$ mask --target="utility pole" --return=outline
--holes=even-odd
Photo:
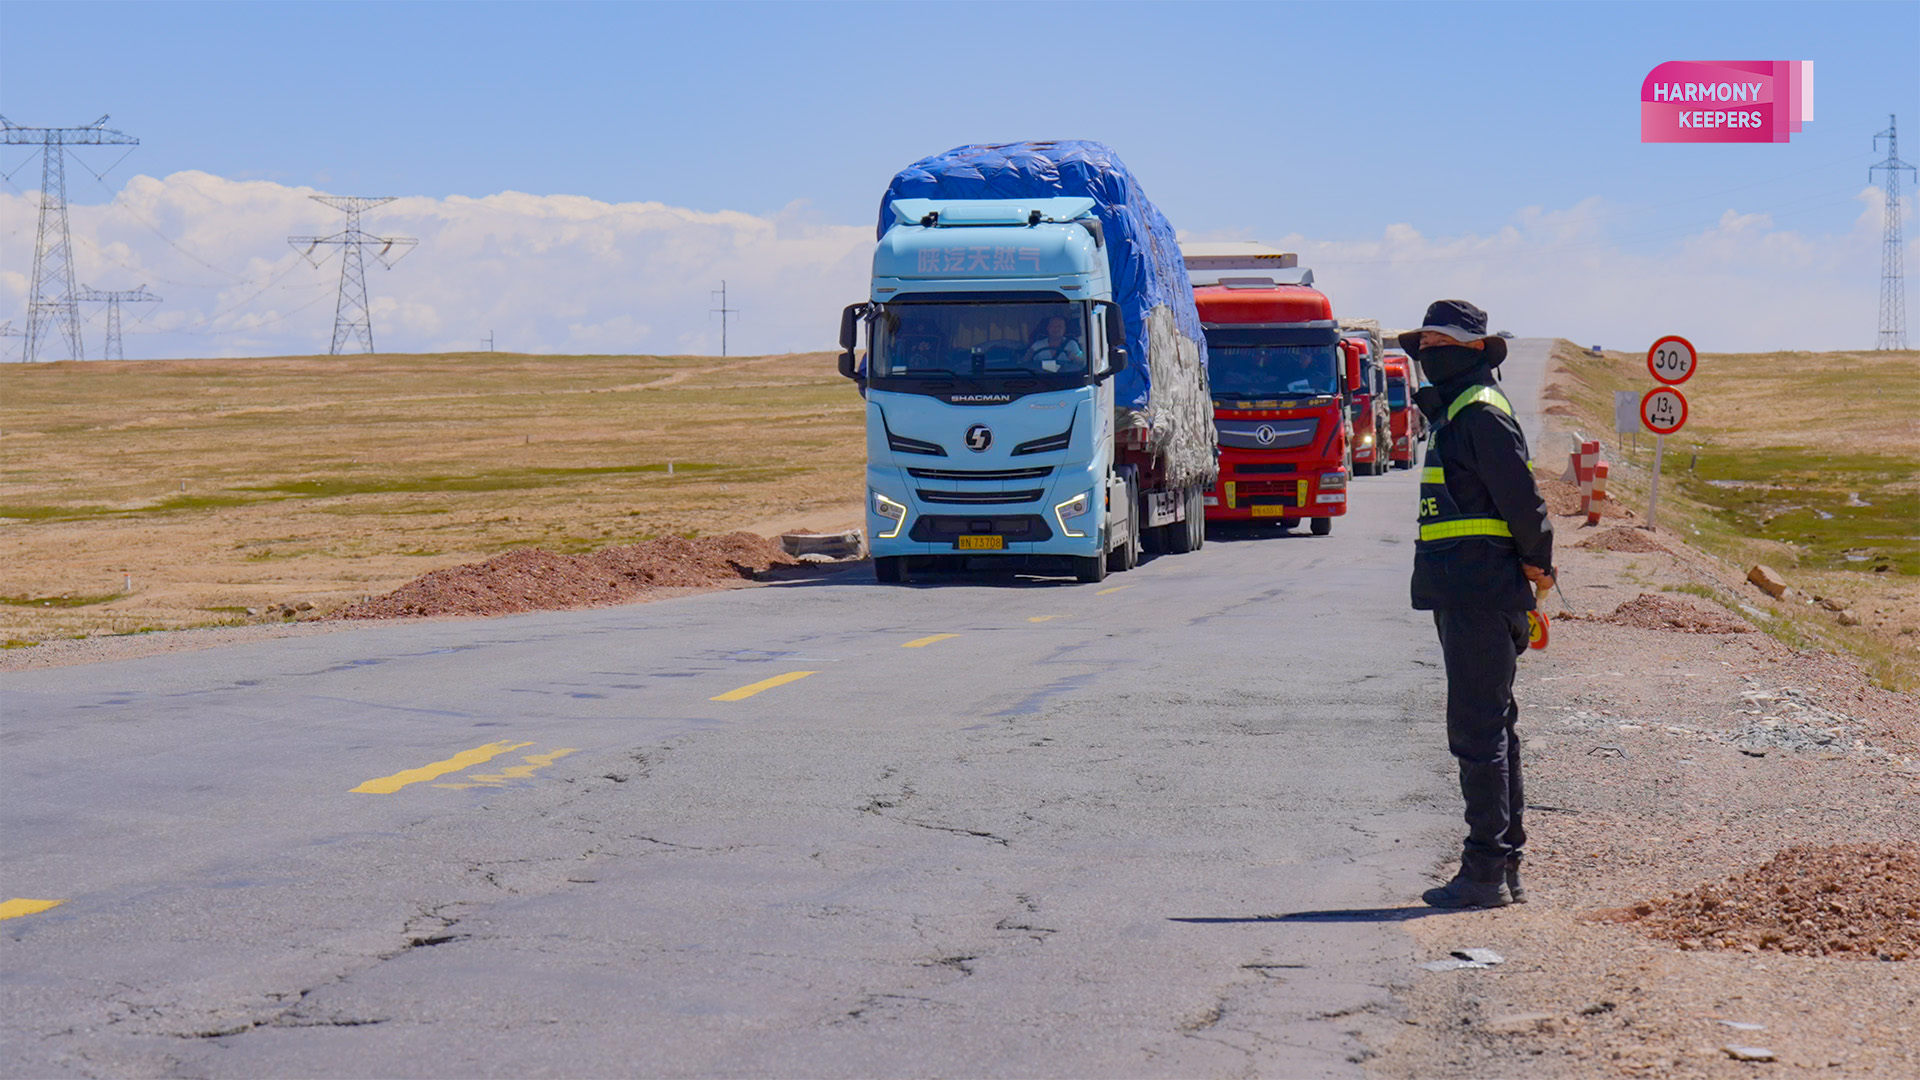
[[[724,359],[727,355],[727,321],[731,314],[737,314],[739,309],[733,309],[727,306],[727,287],[723,278],[720,290],[716,290],[711,294],[719,297],[719,307],[710,309],[710,314],[716,312],[722,315],[722,344],[721,355]]]
[[[50,337],[57,336],[64,342],[67,359],[83,360],[65,186],[66,147],[72,145],[138,145],[137,138],[103,127],[109,117],[105,115],[84,127],[44,128],[18,126],[0,115],[0,144],[39,146],[43,159],[41,194],[23,357],[27,363],[39,360]]]
[[[1883,136],[1889,142],[1887,159],[1869,167],[1870,183],[1876,171],[1886,171],[1882,273],[1877,350],[1906,350],[1905,309],[1900,192],[1900,170],[1914,171],[1916,167],[1899,159],[1897,151],[1897,127],[1895,115],[1890,114],[1889,128],[1874,137],[1874,150]]]
[[[487,349],[490,353],[494,351],[494,332],[491,329],[486,340],[487,345]]]
[[[372,353],[374,349],[365,278],[363,251],[369,247],[377,247],[373,257],[389,269],[418,243],[417,238],[373,236],[360,230],[360,214],[365,210],[393,201],[393,197],[348,197],[317,195],[310,198],[347,214],[347,225],[343,231],[326,237],[289,237],[287,241],[317,267],[325,261],[325,256],[315,260],[313,253],[321,245],[339,246],[342,253],[342,267],[330,355],[342,355],[343,345],[352,340],[359,352]]]
[[[124,302],[160,302],[162,298],[148,291],[143,283],[139,288],[133,290],[101,291],[83,285],[76,299],[86,302],[103,302],[107,303],[106,336],[102,360],[125,360],[122,341],[120,304]]]

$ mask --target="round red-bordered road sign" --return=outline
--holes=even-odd
[[[1670,335],[1657,340],[1649,350],[1647,358],[1648,369],[1655,380],[1666,385],[1677,385],[1685,382],[1694,372],[1698,364],[1697,354],[1692,344],[1684,337]]]
[[[1688,404],[1680,391],[1670,386],[1661,386],[1648,391],[1641,400],[1640,412],[1643,423],[1650,431],[1662,435],[1675,433],[1685,424],[1688,414]]]

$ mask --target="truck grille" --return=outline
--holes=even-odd
[[[1033,467],[1016,469],[971,471],[910,468],[906,471],[911,477],[931,480],[995,482],[1038,479],[1051,475],[1053,467]]]
[[[1042,496],[1045,489],[1027,489],[1011,491],[941,491],[917,489],[915,494],[922,502],[932,504],[985,505],[1011,504],[1038,501]]]
[[[924,515],[916,519],[909,532],[909,539],[918,542],[948,542],[957,536],[971,534],[996,534],[1005,537],[1008,542],[1042,542],[1054,537],[1051,530],[1040,515],[1027,514],[1023,515],[994,515],[983,517],[970,517],[954,515]]]

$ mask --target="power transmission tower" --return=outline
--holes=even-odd
[[[25,338],[26,335],[24,331],[19,331],[12,328],[11,319],[0,323],[0,338],[9,337],[16,337]]]
[[[348,222],[344,231],[325,237],[289,237],[288,241],[317,267],[325,261],[325,256],[315,260],[313,253],[321,245],[339,246],[342,253],[342,267],[330,355],[342,355],[344,345],[350,340],[357,343],[359,352],[372,353],[374,348],[364,269],[363,250],[376,246],[375,259],[389,269],[418,243],[417,238],[373,236],[360,230],[360,214],[365,210],[393,201],[393,197],[348,197],[316,195],[310,198],[346,213]],[[388,257],[397,247],[399,254]]]
[[[124,302],[160,302],[162,298],[152,293],[143,284],[135,290],[101,291],[83,285],[76,299],[85,302],[103,302],[107,304],[106,337],[102,358],[106,360],[125,360],[122,342],[120,305]]]
[[[1878,350],[1906,350],[1906,344],[1900,188],[1900,170],[1915,171],[1915,166],[1900,160],[1897,151],[1897,127],[1895,115],[1890,114],[1889,130],[1874,136],[1874,148],[1877,152],[1879,140],[1884,137],[1888,142],[1888,158],[1868,168],[1870,183],[1876,171],[1886,171],[1882,279],[1879,309]]]
[[[65,186],[66,147],[74,145],[138,145],[137,138],[103,127],[109,116],[104,116],[84,127],[44,128],[18,126],[0,115],[0,144],[39,146],[43,159],[43,179],[23,357],[26,362],[38,361],[51,335],[63,339],[68,359],[83,360]]]
[[[719,299],[719,307],[710,309],[710,314],[716,312],[721,315],[722,323],[722,346],[721,355],[724,359],[727,355],[727,323],[730,315],[739,313],[738,309],[733,309],[727,306],[727,286],[723,278],[721,288],[713,291],[710,295],[717,295]]]

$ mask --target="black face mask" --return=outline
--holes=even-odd
[[[1419,355],[1419,363],[1430,380],[1436,384],[1446,384],[1469,374],[1476,368],[1486,363],[1487,357],[1483,350],[1472,349],[1462,345],[1423,347]]]

